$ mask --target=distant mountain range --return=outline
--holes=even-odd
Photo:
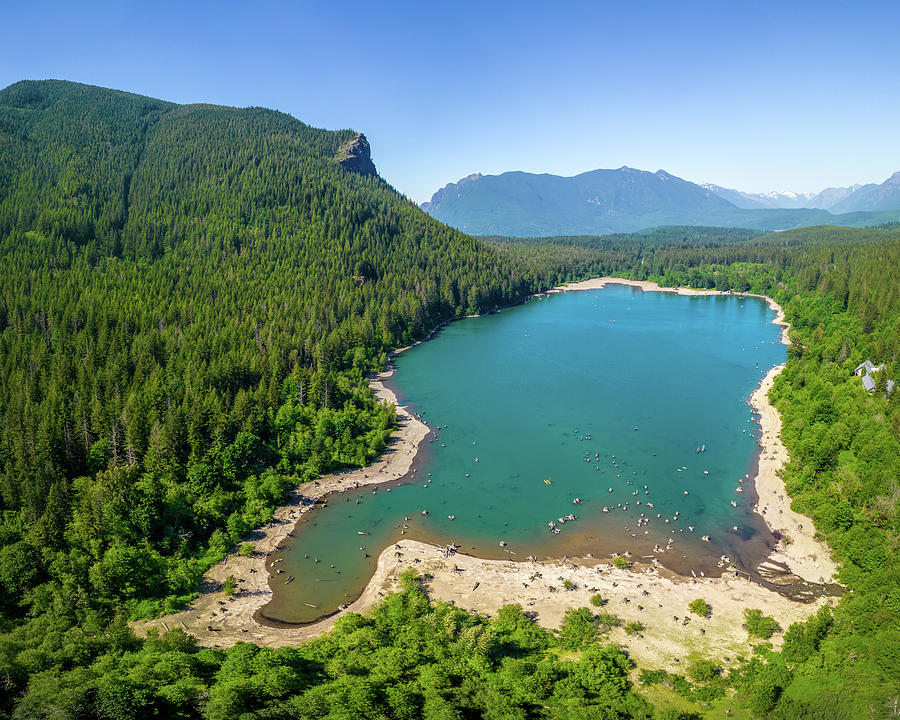
[[[439,190],[421,208],[440,221],[475,235],[547,236],[629,232],[664,225],[712,225],[767,230],[777,230],[818,224],[867,225],[900,219],[900,171],[883,183],[828,189],[816,194],[784,193],[751,194],[710,184],[698,185],[660,170],[654,173],[624,166],[615,170],[599,169],[571,177],[510,171],[499,175],[473,174]]]
[[[855,185],[848,187],[828,188],[819,193],[798,193],[787,191],[782,192],[776,191],[765,193],[751,193],[707,183],[703,183],[699,186],[727,200],[739,208],[746,209],[823,209],[828,210],[837,203],[847,198],[863,186]]]
[[[740,209],[769,209],[773,208],[790,209],[806,208],[827,210],[833,213],[890,211],[900,209],[900,172],[896,172],[882,184],[853,185],[848,187],[831,187],[817,193],[772,192],[759,194],[725,188],[712,184],[700,184],[703,188],[727,200]]]

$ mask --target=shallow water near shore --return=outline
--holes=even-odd
[[[460,551],[490,558],[608,556],[613,552],[631,552],[631,560],[649,562],[652,556],[675,572],[716,574],[718,557],[725,554],[741,568],[764,556],[774,541],[761,518],[751,511],[756,499],[747,475],[753,476],[758,430],[747,400],[768,369],[786,358],[774,312],[760,299],[731,296],[682,296],[614,284],[598,290],[548,295],[493,315],[452,323],[431,340],[397,356],[393,385],[400,402],[419,412],[432,430],[407,478],[328,497],[327,507],[304,514],[285,550],[274,555],[282,572],[271,580],[274,596],[260,618],[294,623],[314,621],[356,598],[372,574],[379,552],[402,538],[459,544]],[[559,522],[571,513],[578,519]]]

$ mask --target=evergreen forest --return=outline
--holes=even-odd
[[[339,162],[356,131],[321,131],[271,109],[183,105],[64,81],[20,82],[0,91],[0,683],[0,718],[690,718],[716,712],[724,698],[753,718],[891,718],[900,699],[900,392],[887,393],[900,349],[900,227],[816,227],[760,236],[753,230],[672,227],[628,235],[534,239],[472,238],[429,217],[377,176],[358,175]],[[203,648],[179,629],[138,640],[127,622],[179,609],[194,596],[203,573],[270,517],[290,489],[335,469],[368,464],[385,446],[395,424],[394,408],[376,403],[366,381],[393,350],[425,336],[440,323],[514,303],[557,284],[599,275],[765,294],[780,302],[792,327],[787,366],[772,390],[791,460],[783,476],[795,510],[807,514],[835,552],[847,592],[836,608],[787,628],[781,652],[761,640],[753,656],[726,674],[706,667],[684,678],[635,667],[622,651],[604,642],[602,625],[589,609],[572,612],[557,633],[541,629],[516,605],[486,619],[427,598],[413,575],[367,617],[347,615],[324,637],[297,648],[270,650],[243,643],[226,650]],[[869,395],[852,370],[866,359],[886,364]],[[652,704],[643,695],[656,685],[678,702]]]

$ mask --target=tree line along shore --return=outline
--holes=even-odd
[[[900,462],[898,395],[886,392],[900,341],[900,228],[811,228],[758,237],[713,229],[670,228],[624,236],[519,241],[474,239],[434,222],[377,177],[349,173],[334,157],[351,134],[322,132],[274,111],[179,105],[87,86],[23,82],[0,91],[0,364],[0,716],[321,717],[335,707],[353,708],[354,717],[501,714],[524,717],[618,712],[621,717],[652,717],[649,701],[683,714],[733,705],[765,718],[879,717],[896,701],[900,648],[897,539]],[[614,628],[602,607],[576,608],[552,634],[513,607],[490,620],[429,601],[414,578],[391,583],[402,590],[373,607],[369,618],[347,614],[333,632],[298,648],[199,648],[180,626],[155,637],[136,638],[128,623],[180,610],[194,599],[203,578],[255,529],[266,525],[291,492],[336,469],[366,466],[382,452],[397,423],[393,407],[377,403],[366,381],[394,348],[408,345],[445,320],[494,309],[564,283],[599,276],[766,295],[782,306],[791,328],[787,363],[768,396],[782,416],[781,436],[789,457],[782,476],[793,510],[811,518],[818,535],[832,548],[846,596],[760,643],[726,667],[713,657],[690,659],[683,673],[644,667],[632,673],[627,656],[604,645]],[[869,394],[852,370],[866,360],[885,365]]]

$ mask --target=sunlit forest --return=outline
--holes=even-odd
[[[18,83],[0,92],[0,591],[0,717],[415,718],[697,718],[724,698],[758,718],[881,718],[896,712],[900,685],[900,392],[887,393],[900,345],[900,228],[807,228],[769,235],[714,228],[668,228],[628,235],[544,239],[472,238],[436,222],[379,178],[355,175],[335,161],[356,132],[318,130],[273,110],[180,105],[90,86],[48,81]],[[785,629],[784,649],[775,653],[762,636],[753,657],[726,673],[711,661],[678,677],[638,667],[603,639],[613,620],[589,608],[571,613],[558,633],[540,629],[516,606],[488,620],[427,599],[414,576],[367,617],[348,615],[325,637],[295,649],[267,650],[244,643],[227,650],[201,648],[180,630],[137,640],[127,621],[179,609],[195,595],[203,573],[270,517],[290,489],[337,468],[366,465],[382,450],[395,425],[394,407],[376,404],[366,381],[392,350],[424,336],[439,323],[512,303],[562,282],[609,274],[701,288],[762,293],[781,303],[792,326],[787,366],[772,391],[791,458],[783,476],[795,509],[810,516],[839,559],[847,592],[837,608]],[[866,359],[887,365],[869,395],[852,370]],[[655,708],[641,693],[660,686],[680,703]]]

